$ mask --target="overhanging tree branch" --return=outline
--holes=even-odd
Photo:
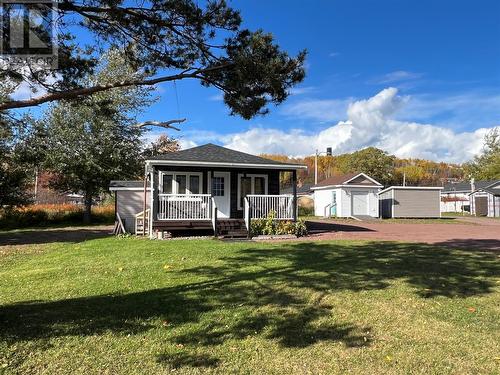
[[[189,70],[183,72],[175,75],[165,76],[152,79],[140,79],[117,82],[89,87],[75,89],[59,92],[54,92],[43,95],[39,97],[23,100],[17,100],[0,103],[0,111],[35,106],[45,103],[60,100],[66,100],[75,99],[82,96],[86,96],[116,88],[120,88],[134,86],[149,86],[164,82],[189,78],[194,78],[203,80],[203,74],[222,69],[226,69],[232,66],[232,63],[227,63],[212,67],[203,69],[197,69],[188,73]]]

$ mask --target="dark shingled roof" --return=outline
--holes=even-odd
[[[233,150],[210,143],[204,145],[195,147],[188,149],[157,156],[149,158],[148,160],[155,160],[178,161],[201,162],[227,163],[250,164],[275,165],[278,166],[282,165],[287,166],[293,165],[293,163],[284,163],[241,152]]]
[[[313,187],[319,187],[330,186],[341,185],[348,181],[352,179],[356,176],[360,174],[360,172],[352,172],[354,173],[350,173],[342,175],[333,176],[326,179],[320,182],[316,185]],[[372,183],[367,184],[365,183],[361,183],[361,185],[365,185],[370,186],[376,184]]]
[[[448,183],[444,185],[444,190],[443,188],[442,193],[446,193],[461,192],[470,193],[471,191],[471,185],[469,181],[465,181],[467,182]],[[475,181],[474,184],[476,189],[482,189],[488,187],[488,186],[500,181],[496,180],[485,180],[483,181]]]
[[[486,187],[476,189],[476,191],[478,190],[487,192],[488,193],[495,195],[500,195],[500,180],[498,181],[496,181],[491,184],[486,186]]]
[[[109,187],[112,188],[143,188],[144,186],[144,182],[139,180],[138,181],[134,181],[128,180],[129,181],[119,180],[112,180],[114,181],[110,181],[110,183]],[[148,185],[149,187],[149,183],[148,181]]]

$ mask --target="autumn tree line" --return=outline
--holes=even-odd
[[[324,155],[318,156],[318,180],[320,181],[329,177],[354,172],[364,172],[386,186],[393,185],[400,185],[404,183],[409,186],[440,186],[449,181],[467,181],[473,178],[477,180],[491,180],[500,179],[500,128],[495,128],[485,136],[483,151],[471,161],[461,164],[441,162],[415,158],[399,158],[375,147],[369,147],[355,152],[329,156]],[[303,184],[314,184],[314,173],[315,155],[299,158],[291,158],[285,155],[263,154],[262,156],[276,161],[300,163],[308,166],[307,170],[298,171],[298,180]],[[288,177],[284,175],[282,183],[287,183]]]

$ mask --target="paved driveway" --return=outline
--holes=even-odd
[[[433,221],[428,223],[417,223],[409,221],[408,223],[380,222],[351,222],[328,220],[313,220],[308,222],[310,229],[311,237],[319,239],[358,239],[420,242],[432,244],[447,245],[463,248],[479,248],[500,251],[500,220],[496,219],[478,218],[457,218],[457,223],[437,223]]]

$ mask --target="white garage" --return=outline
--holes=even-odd
[[[344,175],[331,177],[322,181],[311,188],[314,192],[315,216],[329,217],[333,216],[338,217],[356,217],[360,218],[367,217],[379,217],[379,212],[378,193],[383,186],[378,182],[364,173],[353,173]]]

